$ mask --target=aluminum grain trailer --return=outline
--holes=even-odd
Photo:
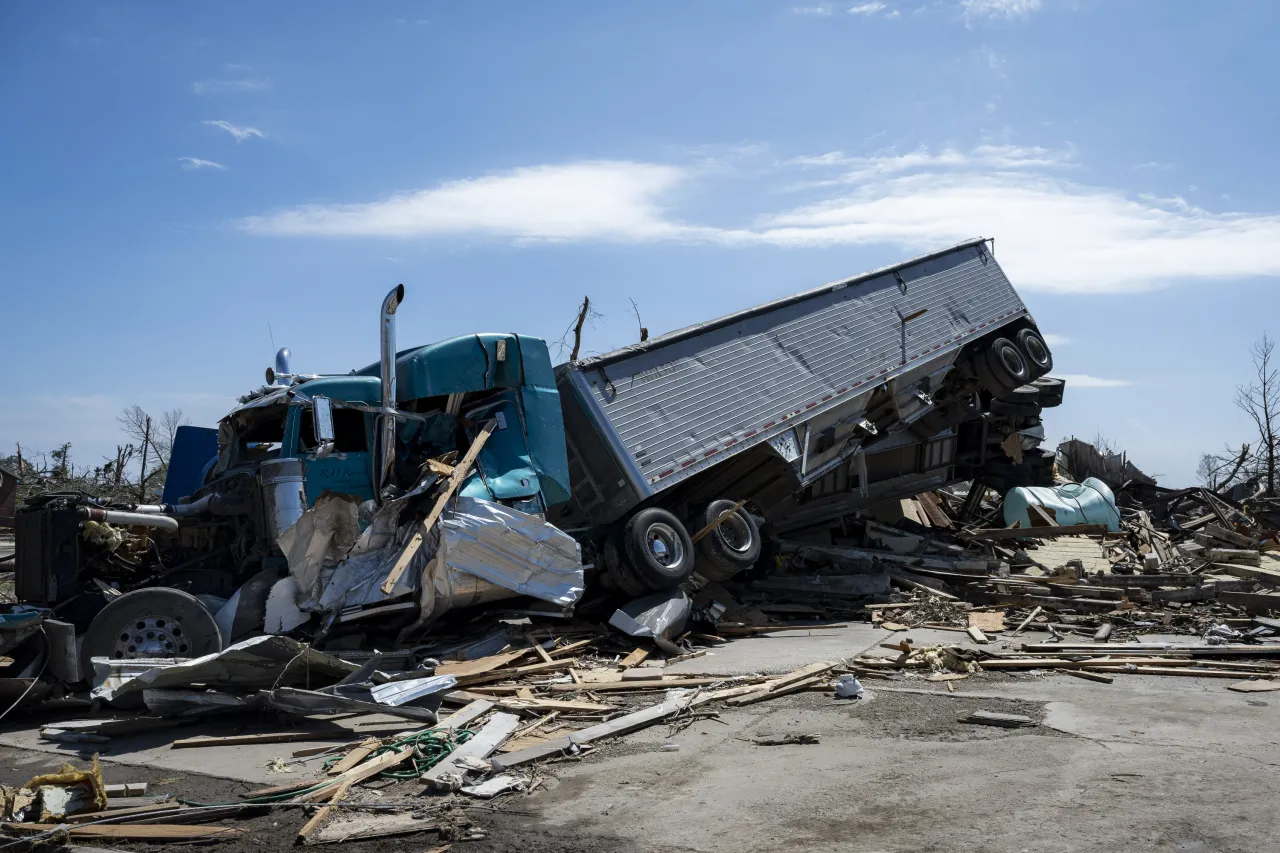
[[[1061,403],[1062,381],[1045,377],[1053,366],[1050,351],[984,238],[974,240],[556,368],[567,436],[572,498],[552,512],[551,520],[596,548],[614,584],[630,594],[672,587],[686,580],[697,561],[699,574],[722,578],[751,565],[761,553],[757,516],[779,531],[829,524],[850,512],[961,480],[980,479],[998,490],[1051,479],[1052,453],[1042,450],[1041,408]],[[740,502],[746,503],[694,547],[690,535]]]

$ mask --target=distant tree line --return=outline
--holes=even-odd
[[[116,418],[123,438],[112,456],[104,457],[99,464],[77,462],[72,455],[72,444],[67,442],[50,449],[40,449],[18,443],[11,454],[0,458],[0,464],[19,475],[21,482],[18,492],[18,504],[32,496],[53,491],[81,491],[119,503],[159,503],[177,430],[190,423],[181,409],[165,410],[156,419],[136,404],[123,410]]]

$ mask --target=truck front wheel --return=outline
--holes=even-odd
[[[81,671],[87,677],[92,677],[92,657],[106,657],[117,660],[141,658],[196,658],[222,650],[222,640],[213,616],[194,596],[176,589],[159,587],[136,590],[112,599],[93,619],[84,635],[81,651]]]
[[[701,539],[697,544],[700,555],[709,563],[715,578],[708,574],[706,565],[698,571],[713,580],[726,580],[739,572],[751,568],[759,558],[761,551],[761,536],[755,521],[745,509],[739,507],[730,516]],[[698,520],[701,528],[711,524],[727,511],[734,509],[734,502],[727,500],[715,500],[708,505]]]
[[[686,580],[692,572],[694,564],[694,550],[690,535],[685,527],[671,512],[658,508],[647,508],[639,511],[628,520],[622,531],[622,555],[636,577],[652,590],[658,591],[674,589]]]

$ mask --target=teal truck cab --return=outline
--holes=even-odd
[[[569,498],[569,475],[559,397],[547,347],[541,339],[515,334],[472,334],[397,352],[393,316],[405,292],[398,286],[382,303],[381,360],[345,375],[292,374],[287,349],[280,352],[264,386],[246,395],[214,430],[183,427],[176,440],[162,505],[109,505],[82,494],[48,495],[19,512],[17,586],[24,603],[55,609],[81,635],[80,676],[88,677],[91,657],[129,658],[205,654],[264,628],[268,596],[290,572],[290,558],[282,550],[279,537],[327,496],[336,496],[352,535],[367,528],[382,507],[400,500],[424,479],[431,460],[444,465],[465,453],[486,423],[491,432],[456,493],[536,519]],[[400,594],[390,618],[377,619],[375,629],[393,631],[418,619],[416,598]]]

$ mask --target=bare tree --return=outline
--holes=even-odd
[[[574,321],[569,326],[562,335],[553,345],[554,350],[557,357],[562,356],[565,352],[569,352],[569,361],[574,361],[578,358],[581,348],[583,328],[587,325],[592,325],[604,316],[593,308],[589,296],[584,296],[583,302],[576,313]]]
[[[640,342],[644,342],[647,341],[649,334],[648,328],[644,326],[638,307],[634,299],[629,299],[639,327]]]
[[[116,418],[123,432],[133,442],[125,447],[130,451],[126,454],[123,448],[118,448],[118,464],[112,467],[117,475],[136,453],[140,457],[140,469],[138,473],[138,495],[140,502],[147,499],[148,481],[164,482],[178,427],[190,424],[180,408],[163,412],[158,422],[139,406],[135,404],[122,411]]]
[[[1221,453],[1205,453],[1201,455],[1197,469],[1197,477],[1200,483],[1212,491],[1218,491],[1234,484],[1241,471],[1250,472],[1249,464],[1253,458],[1250,445],[1246,443],[1238,450],[1226,445]]]
[[[1254,381],[1247,385],[1238,386],[1236,390],[1235,403],[1255,424],[1259,437],[1256,453],[1265,485],[1265,496],[1276,497],[1276,464],[1277,446],[1280,441],[1277,431],[1280,427],[1280,376],[1272,364],[1275,342],[1264,333],[1262,339],[1251,348],[1255,372]]]

